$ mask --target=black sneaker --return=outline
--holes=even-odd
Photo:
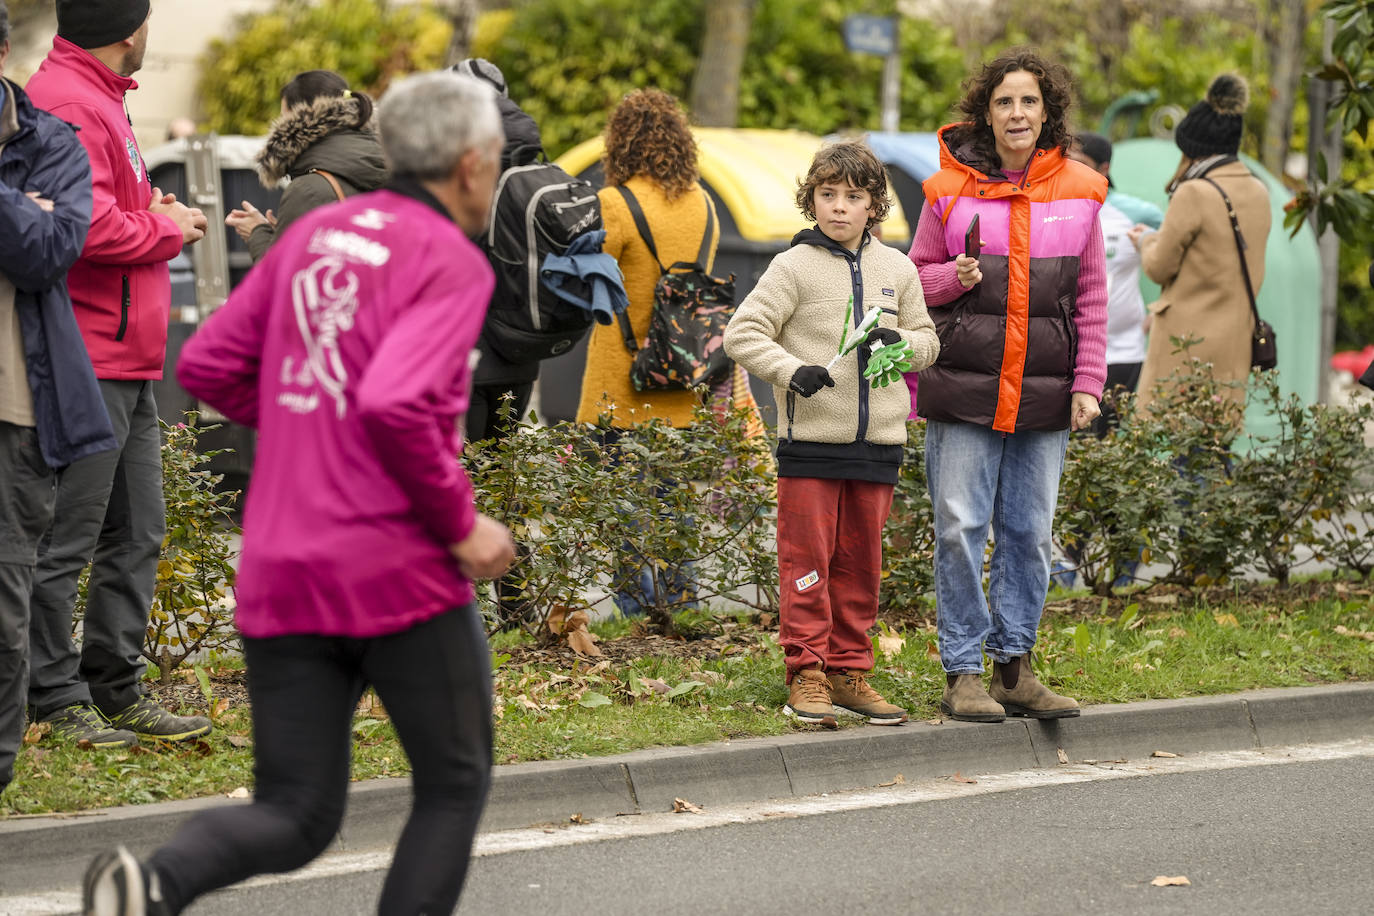
[[[75,744],[85,741],[92,747],[103,749],[135,746],[139,743],[137,735],[130,731],[112,727],[95,707],[81,704],[72,704],[40,721],[50,725],[50,734],[56,739]]]
[[[170,912],[162,898],[157,874],[144,868],[124,846],[98,854],[90,863],[83,880],[83,899],[82,916],[169,916]]]
[[[169,712],[144,695],[137,701],[110,717],[110,722],[113,727],[125,729],[141,739],[176,742],[204,736],[212,730],[212,724],[208,718],[201,716],[182,717]]]

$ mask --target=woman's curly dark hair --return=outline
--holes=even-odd
[[[866,142],[855,139],[838,141],[824,145],[816,152],[805,179],[799,182],[796,197],[796,204],[808,220],[815,221],[814,191],[818,186],[843,180],[870,193],[872,213],[865,227],[869,229],[888,217],[892,199],[889,193],[886,174],[882,165]]]
[[[1067,119],[1072,103],[1073,78],[1063,65],[1048,62],[1032,49],[1021,47],[1009,49],[992,61],[984,64],[980,72],[963,83],[964,95],[958,106],[966,122],[951,131],[950,147],[969,145],[990,163],[1000,163],[988,114],[993,92],[1009,74],[1018,71],[1030,72],[1037,79],[1048,117],[1036,142],[1036,148],[1043,149],[1059,148],[1066,152],[1074,139]]]
[[[605,129],[604,177],[606,186],[622,185],[633,176],[644,175],[660,186],[670,200],[689,190],[698,179],[697,147],[685,114],[673,96],[658,89],[641,89],[630,92],[612,112]]]

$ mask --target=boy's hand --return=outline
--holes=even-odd
[[[789,384],[789,389],[799,394],[807,399],[825,387],[835,388],[835,382],[825,367],[817,365],[808,365],[800,368],[795,372]]]
[[[870,348],[877,346],[882,346],[896,344],[901,341],[901,335],[895,330],[887,328],[876,328],[869,332],[865,342]]]

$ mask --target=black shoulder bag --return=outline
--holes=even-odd
[[[1218,190],[1227,208],[1237,246],[1242,271],[1253,317],[1255,322],[1252,340],[1252,352],[1251,367],[1265,371],[1273,369],[1277,366],[1277,350],[1273,327],[1259,316],[1245,252],[1247,247],[1240,229],[1236,212],[1229,197],[1217,182],[1209,177],[1201,176]]]

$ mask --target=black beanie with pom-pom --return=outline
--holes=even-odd
[[[1178,125],[1175,132],[1175,141],[1183,154],[1194,160],[1214,155],[1237,155],[1241,141],[1244,113],[1249,103],[1249,90],[1244,78],[1234,74],[1222,74],[1214,79],[1209,88],[1205,99],[1196,103]]]

